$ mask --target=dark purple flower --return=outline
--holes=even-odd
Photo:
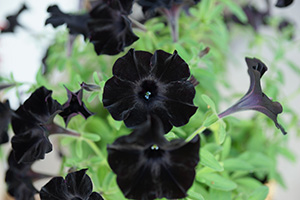
[[[278,0],[275,6],[278,7],[282,8],[285,7],[286,7],[292,4],[293,2],[293,0]]]
[[[164,132],[161,121],[157,117],[152,117],[129,135],[118,138],[112,145],[108,145],[108,162],[113,171],[117,176],[117,182],[125,197],[131,199],[139,199],[148,200],[158,198],[176,199],[187,197],[187,191],[193,183],[195,175],[195,168],[199,160],[200,139],[198,135],[194,137],[191,141],[187,143],[181,139],[173,140],[169,142],[163,136]]]
[[[55,100],[51,98],[52,91],[47,90],[45,87],[40,87],[19,107],[12,118],[12,127],[14,131],[15,135],[12,139],[12,147],[16,158],[18,162],[32,162],[38,159],[43,159],[46,153],[52,152],[52,145],[47,137],[51,134],[64,133],[78,136],[78,134],[67,130],[59,126],[53,122],[53,118],[62,111],[62,106]]]
[[[96,7],[94,7],[90,13],[91,18],[88,23],[90,34],[90,40],[94,45],[95,50],[98,55],[102,54],[115,55],[119,53],[124,50],[124,48],[130,45],[139,38],[132,32],[131,22],[128,18],[126,14],[114,6],[112,8],[110,2],[116,2],[114,1],[110,1],[106,2],[102,0],[100,2]]]
[[[41,188],[40,195],[41,200],[103,200],[103,199],[99,193],[93,192],[92,193],[93,187],[92,182],[90,178],[86,173],[86,169],[82,169],[82,170],[74,172],[68,174],[65,179],[62,177],[55,177],[50,180],[46,185]]]
[[[40,159],[44,159],[46,153],[48,153],[52,151],[52,145],[48,138],[49,134],[41,127],[37,127],[29,129],[29,130],[21,134],[17,135],[13,137],[11,142],[15,157],[19,164],[20,163],[28,163],[33,162]]]
[[[10,108],[9,101],[3,102],[5,103],[0,102],[0,144],[2,144],[8,142],[9,139],[7,131],[8,130],[8,126],[11,120],[11,116],[12,112]]]
[[[48,90],[44,87],[41,87],[36,90],[32,94],[16,111],[12,119],[12,126],[13,130],[16,135],[21,134],[25,132],[34,127],[53,123],[53,119],[58,113],[62,111],[62,106],[55,100],[51,98],[52,91]]]
[[[14,157],[12,152],[11,152],[8,158],[8,163],[9,167],[6,173],[5,181],[7,185],[7,190],[10,195],[16,199],[14,200],[34,200],[34,195],[38,192],[34,186],[33,187],[33,182],[40,179],[48,177],[47,175],[39,174],[31,170],[31,164],[18,164]]]
[[[57,5],[53,5],[48,7],[47,11],[52,15],[46,20],[45,25],[50,24],[55,28],[61,25],[66,24],[69,30],[70,34],[75,34],[73,35],[81,34],[86,38],[87,38],[89,33],[88,32],[87,22],[90,18],[88,13],[82,14],[67,14],[62,12]]]
[[[268,9],[264,11],[258,10],[255,6],[251,5],[247,5],[242,8],[244,12],[247,17],[248,21],[247,22],[243,22],[239,20],[237,16],[233,15],[230,17],[233,22],[243,25],[250,25],[256,31],[258,30],[260,26],[266,24],[267,22],[267,18],[270,16],[269,9]],[[229,20],[231,19],[226,19]]]
[[[172,55],[161,50],[156,51],[153,56],[150,52],[131,50],[127,54],[116,61],[113,67],[113,77],[108,80],[104,86],[103,101],[104,107],[108,109],[112,116],[116,120],[124,120],[126,127],[132,127],[141,124],[147,120],[147,115],[157,115],[163,123],[165,132],[167,132],[174,126],[182,126],[189,122],[189,118],[196,112],[197,107],[193,105],[193,99],[195,95],[195,90],[193,84],[187,80],[190,75],[189,67],[183,59],[178,55],[176,51]]]
[[[88,110],[82,100],[83,90],[82,88],[78,91],[75,93],[71,92],[68,88],[64,87],[67,91],[68,100],[67,101],[63,106],[63,111],[58,115],[62,116],[65,122],[66,125],[66,127],[69,122],[71,118],[79,114],[83,116],[86,119],[92,115],[94,114]]]
[[[283,134],[287,134],[284,129],[277,121],[277,115],[282,112],[282,105],[278,102],[274,102],[265,95],[262,91],[261,87],[260,80],[263,75],[267,70],[267,68],[265,64],[259,60],[255,58],[246,58],[246,62],[248,66],[248,73],[250,77],[250,87],[247,93],[235,104],[220,114],[219,113],[219,117],[222,118],[226,116],[239,111],[248,110],[255,110],[260,112],[266,115],[273,120],[277,128],[279,128]]]
[[[23,4],[19,11],[16,14],[7,16],[6,18],[8,23],[7,24],[6,26],[2,28],[1,26],[1,33],[12,33],[14,32],[16,27],[18,26],[22,27],[22,25],[18,22],[18,18],[19,16],[23,11],[28,9],[26,5],[24,4]]]

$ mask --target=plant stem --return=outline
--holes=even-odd
[[[133,28],[134,27],[136,27],[145,32],[147,32],[147,30],[145,26],[136,20],[129,16],[127,17],[131,20]]]
[[[171,34],[173,41],[173,42],[177,42],[179,37],[178,20],[181,7],[182,6],[177,5],[173,5],[171,8],[171,9],[164,8],[161,10],[164,15],[166,16],[171,30]]]
[[[208,127],[206,127],[202,125],[195,131],[187,138],[186,139],[185,141],[188,142],[192,140],[196,135],[201,133]]]
[[[80,137],[80,134],[76,132],[66,129],[60,126],[53,122],[52,123],[44,125],[43,126],[49,131],[49,135],[58,134],[65,134],[77,137]]]

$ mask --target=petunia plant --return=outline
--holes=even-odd
[[[88,6],[78,12],[63,11],[56,5],[48,5],[48,16],[44,24],[54,28],[65,24],[66,28],[59,29],[42,62],[34,83],[21,83],[12,76],[0,76],[0,89],[4,96],[0,102],[0,138],[1,148],[10,149],[9,155],[1,151],[1,162],[8,162],[5,180],[8,194],[18,200],[32,200],[37,197],[42,200],[75,200],[119,200],[128,199],[147,200],[158,199],[211,200],[251,199],[264,200],[269,192],[269,184],[275,181],[284,187],[284,181],[277,168],[277,156],[282,154],[292,161],[296,159],[285,143],[290,133],[297,129],[298,115],[289,106],[289,102],[281,91],[284,84],[282,65],[289,67],[300,75],[298,66],[290,61],[285,54],[284,44],[292,44],[293,38],[278,32],[277,46],[266,39],[266,44],[272,46],[273,60],[267,58],[257,50],[263,46],[256,41],[268,37],[260,33],[259,25],[267,25],[277,31],[280,20],[276,19],[270,12],[275,5],[266,0],[266,10],[257,10],[255,4],[238,4],[232,0],[165,0],[159,1],[137,0],[102,0],[86,2]],[[250,83],[248,90],[237,93],[228,74],[230,65],[249,73]],[[247,53],[235,59],[236,52],[230,47],[237,33],[251,35]],[[48,166],[56,165],[61,170],[44,175],[42,167],[37,174],[34,167],[41,160],[48,161],[51,151],[61,163],[50,162]],[[276,7],[292,6],[292,1],[277,1]],[[10,91],[15,91],[18,102],[16,106],[10,102],[13,98]],[[246,64],[227,64],[234,59],[245,60]],[[239,117],[239,112],[248,110],[255,111],[244,117]],[[245,84],[249,82],[246,74],[239,74]],[[35,186],[34,181],[45,179],[42,186]],[[291,120],[285,121],[287,115]]]

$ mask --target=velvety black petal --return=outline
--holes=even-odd
[[[92,188],[93,188],[92,182],[90,178],[86,173],[87,169],[84,169],[76,172],[70,173],[66,176],[66,182],[68,190],[69,193],[75,196],[82,197],[80,198],[86,199],[89,197],[92,192]]]
[[[151,63],[152,67],[153,67],[152,72],[160,81],[165,82],[178,81],[182,81],[187,80],[187,79],[190,75],[189,67],[188,66],[186,62],[178,55],[176,51],[175,50],[173,54],[172,55],[161,50],[157,50],[151,59]]]
[[[285,7],[286,7],[292,4],[293,2],[293,0],[278,0],[275,6],[278,7],[282,8]]]
[[[104,107],[106,107],[111,114],[114,119],[117,120],[123,120],[127,118],[130,112],[133,108],[134,102],[135,97],[133,91],[134,87],[131,82],[123,81],[121,80],[116,77],[113,77],[107,81],[104,87],[103,98],[103,103]]]
[[[68,192],[67,188],[68,189],[64,179],[61,177],[54,177],[56,178],[52,178],[46,185],[41,188],[40,195],[41,200],[68,200],[69,198]]]
[[[194,139],[187,143],[182,140],[177,140],[169,143],[163,136],[164,132],[161,122],[158,117],[152,117],[146,122],[127,136],[123,136],[117,139],[112,145],[108,145],[108,161],[112,169],[117,175],[117,182],[125,197],[132,199],[152,199],[165,197],[169,199],[185,198],[187,190],[191,187],[194,180],[195,174],[195,167],[199,161],[200,138],[197,135]]]
[[[48,12],[52,15],[46,20],[45,24],[52,24],[55,28],[61,25],[66,24],[69,30],[70,34],[82,34],[86,39],[88,36],[88,32],[87,21],[88,21],[90,17],[88,13],[75,15],[76,14],[66,14],[61,11],[57,5],[53,5],[48,7],[47,12]]]
[[[130,128],[135,128],[136,126],[141,124],[147,120],[147,111],[143,106],[137,105],[130,111],[130,112],[128,116],[124,121],[125,125]]]
[[[41,188],[40,194],[41,200],[68,200],[72,199],[89,200],[103,200],[103,199],[100,194],[93,192],[92,191],[92,184],[91,180],[87,174],[86,176],[86,170],[88,169],[82,169],[82,170],[74,172],[72,172],[67,175],[65,180],[61,177],[56,177],[50,180],[46,185]]]
[[[197,107],[193,105],[180,103],[175,101],[166,101],[166,107],[171,118],[170,119],[170,123],[171,121],[172,125],[176,126],[176,127],[184,125],[188,123],[190,117],[196,112],[197,108]]]
[[[131,14],[132,10],[133,2],[133,0],[105,0],[106,3],[112,8],[121,12],[122,14],[127,15]]]
[[[29,174],[33,174],[30,168],[31,168],[31,164],[18,164],[14,157],[13,153],[11,151],[8,158],[8,163],[9,167],[6,173],[5,180],[5,181],[7,185],[7,192],[17,200],[34,200],[34,196],[37,192],[32,183],[32,179]]]
[[[34,128],[33,128],[22,134],[16,135],[12,138],[12,146],[16,160],[20,163],[21,162],[32,162],[39,159],[44,159],[46,153],[48,153],[53,150],[52,149],[52,145],[49,140],[43,128],[38,127]]]
[[[0,102],[0,144],[2,144],[8,142],[9,139],[8,134],[7,132],[9,123],[10,123],[11,117],[12,112],[10,108],[9,101],[3,102],[5,103]]]
[[[88,23],[88,25],[90,32],[90,41],[94,44],[95,50],[98,55],[102,54],[115,55],[121,52],[125,47],[130,45],[139,38],[132,32],[131,21],[124,15],[119,11],[112,8],[106,3],[101,3],[94,8],[90,13],[91,18]]]
[[[51,122],[55,116],[57,114],[62,111],[62,107],[57,101],[52,99],[51,95],[52,91],[48,90],[44,87],[41,87],[36,90],[32,94],[24,103],[24,104],[19,107],[12,118],[12,126],[15,134],[21,134],[29,129],[34,127],[34,126],[43,124]]]
[[[149,75],[151,69],[150,66],[150,60],[152,56],[152,54],[148,52],[142,51],[135,51],[134,49],[130,49],[126,55],[118,59],[115,63],[113,67],[113,75],[114,75],[123,80],[127,80],[130,81],[135,82]]]
[[[67,91],[68,100],[67,101],[63,106],[63,108],[62,112],[59,113],[60,116],[62,116],[65,122],[66,126],[67,126],[72,117],[73,117],[79,114],[83,116],[86,119],[92,115],[93,115],[93,113],[87,109],[83,101],[82,102],[83,89],[81,89],[75,93],[71,92],[68,88],[64,87]]]
[[[250,85],[249,89],[245,95],[235,104],[223,112],[219,114],[219,117],[223,117],[239,111],[248,110],[255,110],[263,113],[273,120],[277,128],[279,128],[284,135],[286,132],[282,126],[278,123],[277,118],[278,114],[282,113],[282,105],[278,102],[274,102],[270,99],[263,93],[261,88],[260,79],[267,70],[267,66],[259,60],[255,58],[245,58],[248,66],[248,73],[250,77]]]

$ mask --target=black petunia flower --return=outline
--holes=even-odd
[[[26,5],[24,4],[23,4],[19,11],[16,14],[7,16],[6,18],[8,23],[7,24],[6,26],[0,29],[1,31],[1,33],[12,33],[16,30],[14,29],[19,26],[20,27],[24,27],[19,23],[18,19],[19,15],[24,11],[28,9]]]
[[[16,158],[18,162],[32,162],[38,159],[43,159],[46,153],[52,152],[52,145],[47,137],[51,134],[62,133],[79,136],[77,134],[65,129],[59,126],[53,122],[53,118],[62,111],[62,106],[55,100],[51,98],[52,91],[47,90],[45,87],[40,87],[19,107],[12,118],[12,125],[15,135],[12,139],[12,147]]]
[[[82,88],[78,91],[75,93],[71,92],[68,88],[65,87],[67,91],[68,100],[67,101],[63,106],[63,111],[58,115],[62,116],[65,122],[66,125],[66,127],[69,122],[71,118],[79,114],[81,115],[86,119],[92,115],[94,114],[88,110],[82,100],[83,90]]]
[[[38,174],[31,170],[31,164],[18,164],[14,157],[12,152],[11,152],[8,158],[8,163],[9,167],[6,173],[5,181],[7,185],[7,190],[10,195],[16,199],[14,200],[34,200],[34,195],[39,192],[37,190],[33,185],[33,182],[40,179],[44,178],[49,177],[48,175]]]
[[[130,5],[124,1],[119,1],[125,3],[120,3],[117,5],[121,5],[121,8],[117,6],[114,2],[118,1],[108,1],[100,0],[100,3],[91,10],[90,15],[90,19],[88,23],[90,34],[90,40],[94,45],[95,50],[98,55],[102,54],[115,55],[119,53],[124,50],[124,48],[130,45],[139,38],[132,32],[131,22],[127,16]],[[124,9],[120,9],[124,7]]]
[[[187,143],[181,139],[177,139],[170,142],[163,137],[164,131],[159,118],[153,117],[127,136],[123,136],[117,139],[112,145],[108,145],[108,162],[113,171],[117,176],[117,182],[125,197],[131,199],[139,199],[148,200],[158,198],[176,199],[187,197],[187,191],[191,186],[194,180],[195,174],[195,168],[199,160],[199,155],[200,141],[199,134]]]
[[[8,126],[11,120],[11,118],[12,112],[10,108],[9,101],[3,102],[5,103],[0,102],[0,144],[2,144],[8,142],[9,139],[7,131],[8,130]]]
[[[286,7],[292,4],[293,2],[293,0],[278,0],[275,6],[278,7],[282,8],[285,7]]]
[[[167,132],[174,126],[182,126],[189,122],[189,118],[196,112],[197,107],[193,105],[193,99],[195,95],[195,90],[193,84],[187,80],[190,75],[189,67],[182,58],[178,55],[176,51],[172,55],[161,50],[156,51],[153,56],[151,53],[143,51],[134,51],[132,48],[127,54],[116,61],[113,67],[113,77],[107,81],[104,87],[103,100],[104,107],[108,109],[112,116],[116,120],[124,120],[126,127],[134,127],[146,121],[148,114],[154,114],[158,116],[163,123],[165,132]]]
[[[219,117],[222,118],[226,116],[239,111],[248,110],[255,110],[260,112],[266,115],[273,120],[277,128],[279,128],[283,134],[287,134],[284,129],[277,121],[277,115],[282,112],[282,105],[278,102],[274,102],[265,95],[262,91],[260,80],[263,75],[267,70],[267,68],[265,64],[259,60],[255,58],[246,58],[246,62],[248,66],[248,73],[250,77],[250,87],[247,93],[235,104],[223,112],[219,114]]]
[[[55,100],[51,98],[52,91],[48,90],[44,87],[40,87],[32,93],[32,95],[16,110],[15,115],[12,119],[12,124],[13,130],[16,135],[21,134],[37,126],[43,126],[51,124],[55,115],[62,111],[62,106]]]
[[[48,7],[47,12],[48,12],[52,15],[46,20],[45,25],[50,24],[55,28],[61,25],[66,24],[68,29],[69,29],[70,34],[76,35],[81,34],[85,37],[83,38],[88,38],[88,30],[87,21],[88,21],[90,17],[88,13],[82,14],[67,14],[62,12],[57,5],[53,5]]]
[[[86,169],[82,169],[82,170],[74,172],[68,174],[65,179],[62,177],[55,177],[50,180],[46,185],[41,188],[40,195],[41,200],[77,200],[103,200],[103,199],[99,193],[93,192],[92,193],[93,187],[92,182],[90,178],[86,173]]]

